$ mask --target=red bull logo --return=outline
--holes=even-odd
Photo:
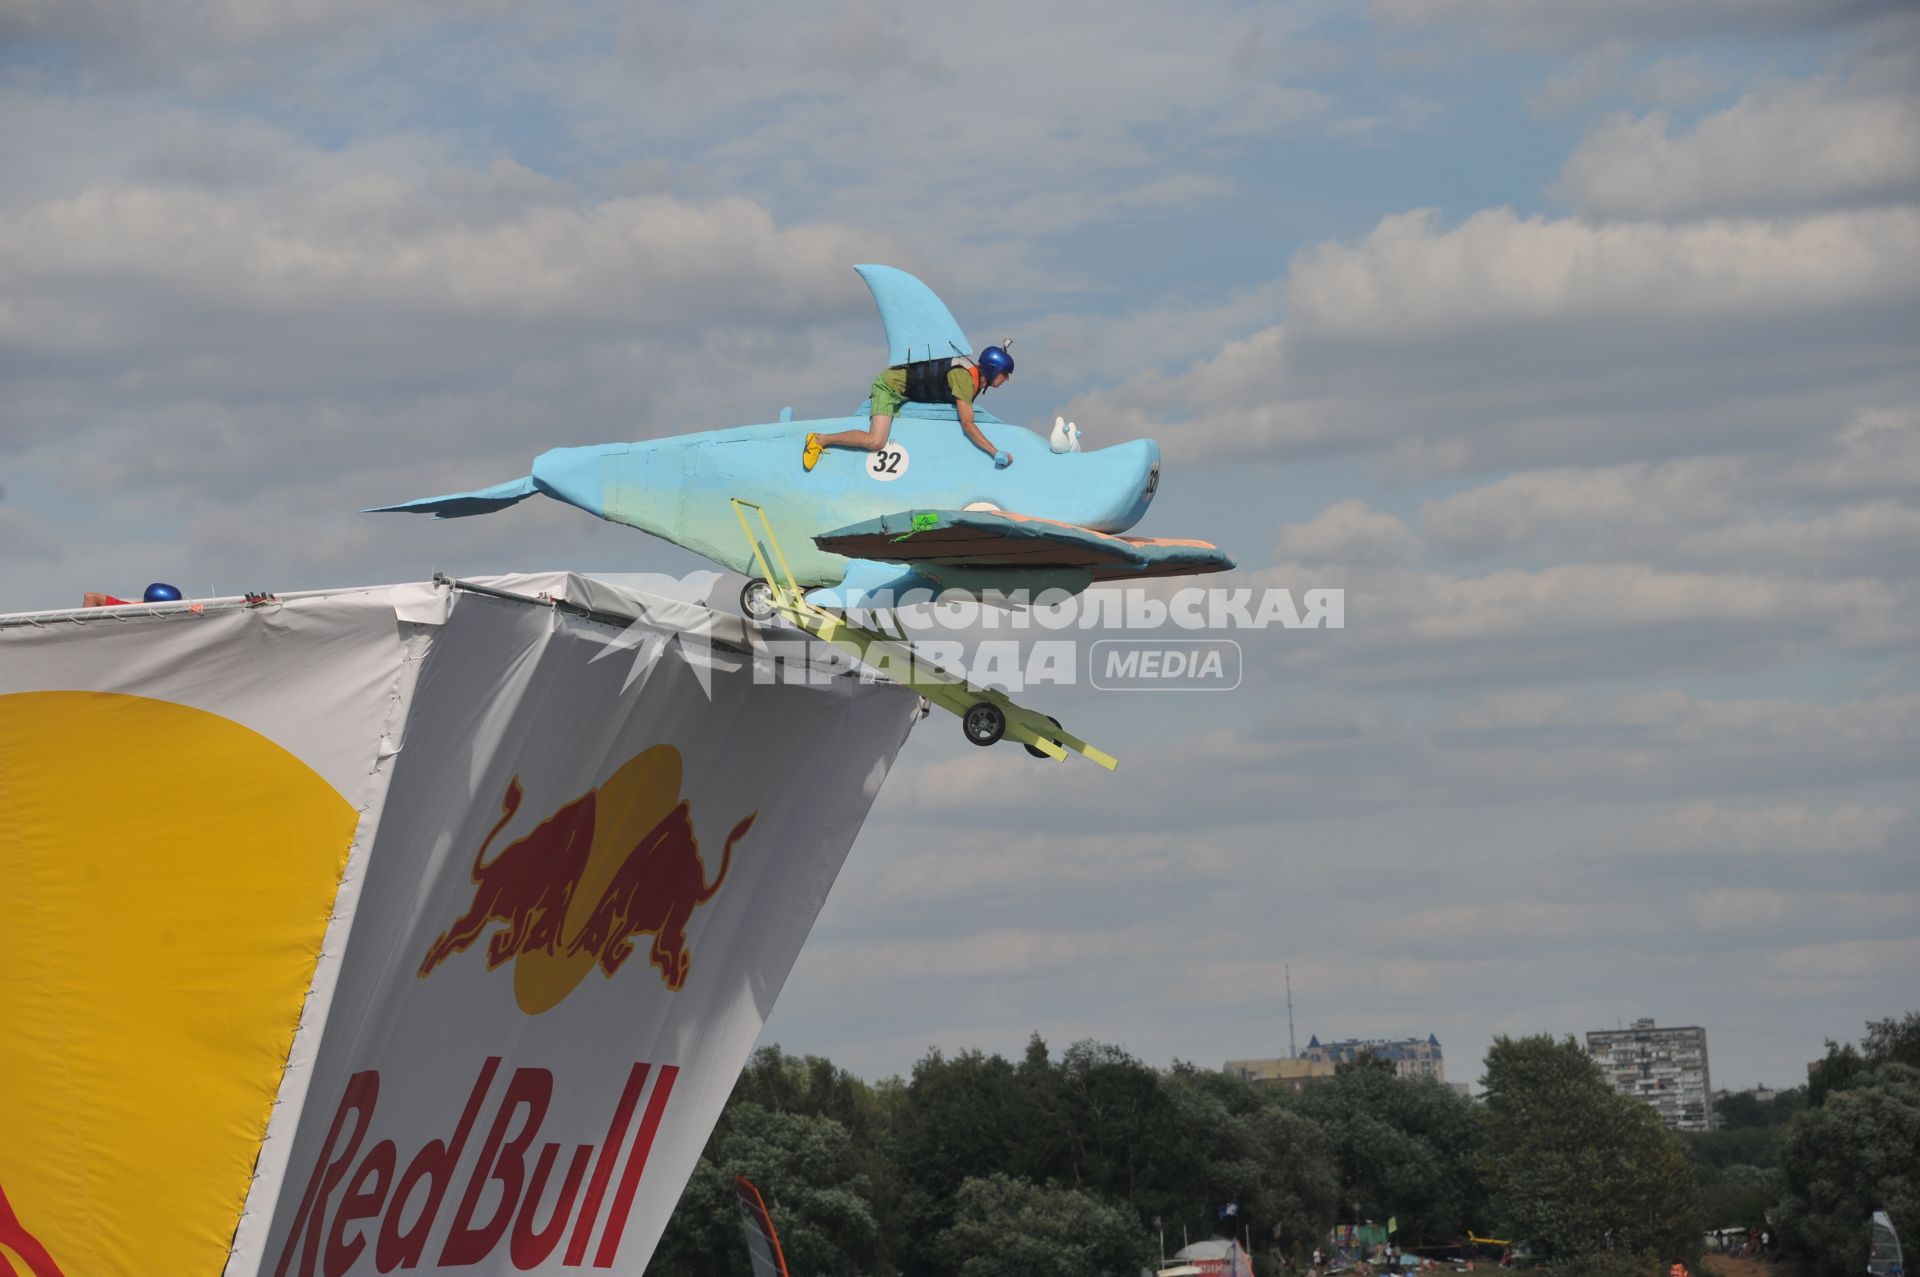
[[[6,1258],[9,1252],[26,1265],[26,1277],[63,1277],[62,1271],[44,1246],[22,1224],[5,1195],[4,1188],[0,1188],[0,1267],[11,1274],[13,1268]]]
[[[488,970],[513,962],[516,1000],[529,1015],[545,1012],[563,1000],[596,965],[610,979],[634,952],[633,938],[650,934],[649,959],[669,991],[683,988],[692,965],[685,931],[695,909],[713,899],[726,880],[734,847],[749,831],[758,813],[740,819],[727,836],[716,877],[707,881],[688,802],[679,798],[682,762],[674,746],[659,744],[630,759],[602,785],[570,801],[490,858],[488,849],[519,812],[525,794],[517,776],[508,784],[501,802],[502,814],[475,855],[470,876],[476,889],[470,907],[429,946],[418,972],[421,978],[492,931],[485,946]]]
[[[562,1107],[552,1071],[535,1067],[515,1068],[496,1097],[493,1088],[503,1060],[487,1057],[450,1133],[415,1147],[386,1137],[369,1143],[381,1093],[381,1073],[371,1069],[351,1076],[306,1181],[300,1204],[280,1250],[273,1277],[345,1277],[350,1271],[467,1268],[502,1253],[521,1271],[556,1262],[567,1268],[612,1268],[679,1070],[674,1066],[634,1062],[597,1145],[537,1141],[551,1108]],[[643,1109],[640,1100],[650,1074],[656,1075]],[[478,1152],[469,1164],[466,1151],[478,1138]]]

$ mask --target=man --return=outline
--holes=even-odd
[[[147,586],[141,600],[128,600],[100,592],[83,592],[83,606],[88,608],[107,606],[125,606],[140,603],[158,603],[183,601],[183,594],[176,586],[155,581]]]
[[[984,348],[977,362],[961,358],[934,359],[887,367],[876,377],[871,390],[871,418],[868,430],[849,430],[827,435],[808,433],[803,450],[803,469],[812,471],[825,447],[844,447],[877,451],[887,443],[893,417],[904,402],[949,403],[955,408],[963,432],[972,444],[993,458],[996,469],[1004,469],[1013,462],[1010,453],[999,451],[981,432],[974,421],[973,403],[984,390],[1004,385],[1014,370],[1014,362],[1003,344]]]

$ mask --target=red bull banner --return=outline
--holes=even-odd
[[[903,689],[840,679],[755,683],[735,616],[598,581],[558,574],[0,619],[0,775],[9,803],[0,860],[14,908],[0,935],[0,1277],[173,1272],[267,1274],[641,1272],[910,723],[917,700]]]

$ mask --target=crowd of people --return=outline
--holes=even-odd
[[[1737,1229],[1718,1230],[1714,1235],[1720,1250],[1728,1255],[1739,1258],[1770,1258],[1777,1250],[1777,1240],[1769,1230],[1757,1228]]]

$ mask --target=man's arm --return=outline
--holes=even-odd
[[[962,399],[957,399],[955,405],[958,417],[964,434],[972,444],[990,456],[997,456],[998,452],[994,444],[989,441],[975,424],[972,402]]]

